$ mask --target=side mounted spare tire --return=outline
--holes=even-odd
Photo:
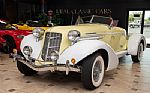
[[[82,68],[81,77],[84,87],[88,89],[94,89],[100,86],[102,82],[104,75],[104,61],[102,57],[99,53],[95,53],[89,56],[85,59],[83,61]]]

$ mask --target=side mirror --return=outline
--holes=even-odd
[[[113,20],[112,26],[117,27],[119,20]]]
[[[109,26],[109,29],[111,29],[111,27],[117,27],[119,20],[112,20],[112,21]]]

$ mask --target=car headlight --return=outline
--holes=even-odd
[[[59,56],[58,52],[57,51],[53,51],[50,53],[50,57],[52,61],[54,61],[58,60]]]
[[[33,52],[32,47],[28,46],[25,46],[23,49],[23,53],[26,55],[30,56],[32,53]]]
[[[68,35],[68,39],[72,41],[75,41],[79,36],[80,38],[80,32],[76,30],[73,30],[69,31]]]
[[[34,37],[39,38],[43,36],[45,31],[45,30],[39,27],[38,27],[34,29],[33,28],[32,34],[33,32],[33,36],[36,36]]]

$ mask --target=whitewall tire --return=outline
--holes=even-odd
[[[132,61],[136,63],[141,61],[143,55],[144,47],[142,43],[140,43],[138,47],[137,55],[132,55]]]
[[[83,83],[84,87],[88,89],[94,89],[100,86],[102,82],[104,75],[104,61],[100,54],[96,53],[92,55],[87,58],[83,61],[82,68],[81,78]]]

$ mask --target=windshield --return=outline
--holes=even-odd
[[[94,16],[81,17],[82,18],[78,17],[78,21],[77,19],[78,23],[78,24],[91,23],[97,23],[106,24],[110,25],[113,20],[111,19],[113,18],[100,16],[92,15]]]
[[[88,16],[90,17],[82,17],[83,24],[84,23],[90,23],[90,22],[92,18],[92,16]]]
[[[112,21],[112,19],[108,17],[96,16],[97,17],[93,17],[92,23],[99,23],[106,24],[110,25]]]

